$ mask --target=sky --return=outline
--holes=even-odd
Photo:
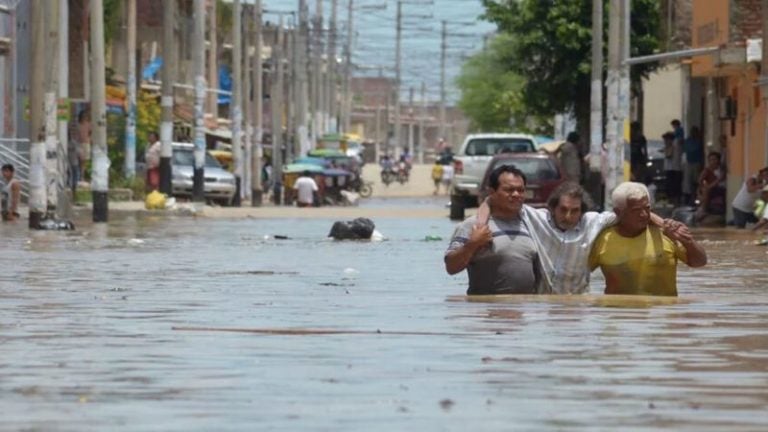
[[[440,91],[441,20],[446,20],[448,28],[446,70],[446,88],[449,101],[457,100],[459,93],[454,83],[464,59],[482,48],[484,38],[495,30],[495,26],[478,18],[484,12],[480,0],[404,0],[402,7],[403,19],[402,30],[402,97],[408,98],[408,90],[412,85],[415,89],[415,99],[420,101],[421,82],[426,83],[428,101],[439,101]],[[354,10],[353,27],[356,33],[353,50],[353,63],[358,66],[355,76],[378,76],[380,67],[384,75],[394,77],[397,0],[353,0]],[[299,0],[262,0],[266,10],[288,11],[297,9]],[[339,21],[338,26],[344,37],[342,43],[346,40],[348,0],[338,0]],[[331,11],[331,0],[324,0],[323,14],[326,25]],[[308,0],[310,13],[313,17],[316,9],[316,0]],[[265,19],[275,19],[276,15],[266,14]]]

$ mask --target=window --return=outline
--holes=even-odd
[[[472,140],[468,143],[466,153],[471,156],[492,156],[499,153],[506,152],[516,153],[525,152],[535,152],[533,141],[525,138],[479,138]]]

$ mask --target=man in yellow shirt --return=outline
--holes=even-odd
[[[617,219],[617,224],[603,231],[596,240],[590,253],[589,264],[590,270],[600,267],[606,279],[605,294],[646,295],[677,296],[676,281],[677,261],[685,262],[689,267],[700,267],[706,265],[707,257],[705,251],[693,238],[687,227],[680,228],[670,235],[675,238],[666,237],[660,228],[649,225],[650,215],[649,192],[644,184],[632,182],[624,182],[612,192],[612,200]]]

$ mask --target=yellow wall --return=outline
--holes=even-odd
[[[729,2],[724,0],[693,0],[692,27],[693,31],[692,38],[692,44],[694,48],[717,46],[723,45],[728,43],[729,33]],[[703,76],[712,74],[714,71],[714,67],[711,55],[705,55],[692,58],[692,76]]]
[[[734,135],[730,135],[731,127],[730,121],[723,122],[723,132],[728,138],[728,154],[729,174],[740,176],[756,172],[766,165],[766,159],[768,151],[765,144],[766,124],[765,106],[760,89],[753,84],[757,78],[757,74],[753,68],[749,68],[743,75],[729,77],[726,84],[728,95],[737,98],[738,110]]]

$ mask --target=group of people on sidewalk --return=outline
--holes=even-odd
[[[679,222],[661,218],[650,211],[650,199],[647,187],[643,183],[625,182],[618,186],[611,195],[615,211],[599,213],[588,211],[591,203],[586,191],[575,182],[562,183],[551,195],[545,209],[536,209],[524,204],[526,177],[521,171],[513,166],[504,165],[494,170],[489,177],[490,193],[476,215],[466,219],[455,231],[444,257],[446,271],[452,275],[467,269],[469,280],[468,294],[579,294],[588,292],[590,273],[599,267],[606,278],[605,294],[625,294],[677,296],[676,269],[680,260],[692,267],[705,266],[707,259],[705,251],[695,240],[686,226]]]

